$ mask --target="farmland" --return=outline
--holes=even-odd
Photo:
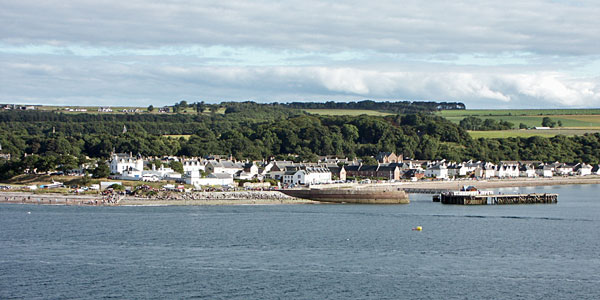
[[[361,115],[380,116],[393,115],[393,113],[389,113],[372,110],[350,109],[304,109],[304,111],[311,114],[324,115],[338,116],[342,115],[355,116]]]
[[[522,137],[527,138],[532,136],[553,137],[557,135],[573,136],[578,135],[582,135],[586,133],[599,133],[600,130],[588,129],[558,129],[536,130],[520,130],[505,130],[483,131],[469,131],[470,136],[473,138],[499,138]]]
[[[439,112],[439,114],[445,117],[457,117],[476,116],[481,117],[486,116],[542,116],[565,115],[600,115],[600,109],[508,109],[484,110],[474,109],[472,110],[444,110]]]
[[[600,109],[559,109],[555,110],[466,110],[442,111],[438,113],[440,115],[455,123],[459,123],[463,119],[468,116],[474,116],[483,119],[492,119],[498,121],[507,121],[513,123],[516,128],[521,122],[529,127],[541,126],[543,117],[550,117],[554,122],[562,121],[562,127],[569,128],[577,128],[600,129]]]

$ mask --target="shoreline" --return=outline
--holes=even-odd
[[[395,186],[402,188],[431,189],[458,189],[465,185],[469,186],[473,186],[479,189],[494,188],[520,187],[537,186],[569,185],[580,184],[600,184],[600,176],[596,175],[589,175],[591,176],[579,177],[563,177],[541,178],[522,178],[500,179],[474,180],[437,181],[421,182],[405,182],[399,183]]]
[[[263,205],[322,204],[327,202],[322,202],[296,198],[285,195],[278,191],[247,191],[225,192],[166,193],[159,197],[149,198],[130,196],[125,196],[118,199],[102,197],[101,195],[68,195],[48,193],[38,194],[27,192],[0,191],[0,203],[25,204],[57,205],[94,206],[160,206],[215,205]],[[442,181],[411,182],[389,183],[384,184],[352,185],[344,184],[336,187],[343,188],[358,186],[365,188],[371,188],[389,186],[400,188],[425,189],[438,189],[443,190],[458,189],[465,185],[474,186],[479,189],[515,187],[585,184],[600,184],[600,176],[588,176],[584,177],[527,178],[503,179]]]

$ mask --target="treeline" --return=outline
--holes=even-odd
[[[0,123],[0,142],[6,152],[18,157],[24,154],[58,154],[83,155],[106,158],[113,149],[118,152],[131,152],[154,156],[171,155],[204,156],[210,154],[232,154],[237,158],[259,159],[277,155],[297,154],[306,159],[314,159],[316,155],[363,156],[375,155],[380,151],[404,152],[405,156],[423,158],[430,156],[426,153],[427,145],[432,139],[441,142],[464,143],[470,138],[466,132],[443,118],[430,114],[416,114],[401,116],[390,116],[385,118],[369,116],[318,116],[302,114],[276,119],[265,115],[264,120],[246,118],[247,110],[237,112],[229,112],[223,115],[218,114],[205,116],[183,115],[112,115],[108,116],[67,114],[59,116],[49,112],[32,112],[31,116],[18,118],[2,116],[5,122]],[[189,138],[170,138],[165,135],[189,135]]]
[[[219,104],[209,104],[202,101],[191,103],[183,100],[171,106],[172,112],[194,111],[198,113],[215,112],[221,108],[225,108],[226,112],[239,111],[246,109],[251,110],[258,111],[266,109],[284,110],[289,109],[297,110],[310,109],[344,109],[367,110],[373,110],[403,114],[425,112],[430,112],[442,110],[463,110],[467,108],[463,103],[457,102],[411,101],[380,101],[366,100],[354,102],[336,102],[332,101],[324,102],[315,102],[267,103],[256,103],[251,101],[241,102],[223,102]]]
[[[362,100],[364,101],[352,102],[336,102],[332,101],[322,102],[295,102],[283,104],[292,108],[303,109],[352,109],[373,110],[397,113],[415,113],[428,111],[451,110],[462,110],[466,109],[465,104],[458,102],[444,102],[422,101],[383,101]]]
[[[514,124],[510,122],[502,120],[498,121],[493,119],[487,119],[483,120],[479,118],[473,116],[469,116],[460,121],[459,124],[460,127],[466,130],[476,130],[480,131],[501,130],[509,130],[514,128]]]
[[[422,113],[381,117],[371,116],[322,116],[290,113],[284,116],[275,117],[250,110],[231,110],[224,114],[194,115],[127,115],[59,114],[51,112],[0,112],[0,143],[3,153],[11,153],[13,161],[0,160],[0,174],[4,177],[32,166],[41,170],[67,166],[84,161],[86,156],[107,159],[111,151],[139,153],[145,156],[179,155],[188,156],[204,156],[212,154],[231,155],[238,159],[291,158],[307,161],[315,161],[318,155],[333,155],[341,157],[365,157],[374,156],[381,151],[401,153],[407,158],[424,159],[443,159],[458,161],[473,159],[497,162],[501,160],[529,160],[600,163],[600,134],[590,134],[572,137],[559,136],[551,138],[541,137],[473,140],[463,128],[439,116]],[[184,134],[184,137],[168,137],[168,135]],[[258,114],[253,119],[247,114]],[[25,153],[34,158],[24,158]]]

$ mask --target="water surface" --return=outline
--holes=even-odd
[[[131,207],[80,207],[68,206],[0,205],[0,299],[73,298],[246,299],[598,299],[600,293],[600,185],[576,185],[497,190],[503,192],[535,192],[560,193],[557,205],[449,206],[431,202],[430,195],[412,196],[410,205],[297,205],[241,206]],[[411,231],[415,226],[423,226],[423,232]]]

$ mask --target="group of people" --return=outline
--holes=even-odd
[[[184,193],[170,192],[160,192],[155,195],[146,196],[150,199],[165,200],[226,200],[241,199],[248,200],[246,199],[255,200],[284,200],[292,198],[279,192],[267,191],[241,191],[237,192],[188,192]]]

